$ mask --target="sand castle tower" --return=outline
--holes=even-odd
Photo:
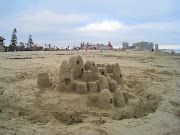
[[[102,75],[99,80],[98,84],[99,90],[100,91],[104,89],[109,89],[109,87],[107,79],[104,75]]]
[[[63,61],[61,65],[59,79],[59,85],[57,89],[59,90],[66,91],[66,90],[70,90],[71,83],[72,79],[70,70],[69,65],[67,61]]]
[[[118,63],[116,63],[114,67],[113,74],[112,78],[118,83],[116,84],[120,84],[123,88],[124,86],[123,77],[122,72]]]
[[[114,98],[113,96],[114,101],[114,105],[119,108],[120,107],[124,107],[125,105],[125,99],[123,94],[119,88],[117,88],[114,94]]]
[[[92,70],[94,65],[95,65],[93,61],[86,61],[85,66],[85,70]]]
[[[115,90],[116,90],[118,86],[117,87],[117,82],[111,78],[109,77],[107,77],[108,85],[109,83],[109,88],[111,92],[115,92]]]
[[[72,69],[74,68],[74,64],[76,60],[76,56],[72,56],[71,58],[70,56],[69,63],[69,68]]]
[[[87,83],[88,91],[90,93],[97,93],[98,91],[98,87],[96,82],[92,81]]]
[[[101,75],[97,66],[98,65],[94,65],[92,70],[92,74],[93,78],[94,81],[99,79],[101,76]]]
[[[81,79],[84,71],[85,69],[85,67],[82,59],[81,56],[78,55],[74,63],[73,74],[74,75],[72,75],[74,80],[79,79]]]
[[[98,102],[98,106],[103,109],[108,109],[113,108],[113,100],[111,92],[107,89],[104,89],[100,92]]]
[[[40,73],[38,73],[37,78],[37,84],[39,88],[47,88],[51,86],[52,85],[49,79],[48,73],[44,72],[46,73],[42,72]]]
[[[86,94],[88,91],[86,82],[77,82],[76,91],[78,94]]]
[[[106,69],[107,69],[107,73],[113,73],[114,68],[114,64],[109,65],[111,64],[107,64]]]

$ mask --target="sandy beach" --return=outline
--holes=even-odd
[[[109,51],[90,51],[52,51],[12,52],[0,52],[0,134],[5,135],[25,135],[51,135],[102,135],[180,135],[180,55],[160,52],[131,51],[127,52]],[[94,61],[95,64],[112,64],[119,63],[124,77],[125,90],[130,91],[138,97],[139,101],[144,103],[145,105],[139,106],[137,111],[138,113],[125,118],[118,118],[118,109],[108,110],[100,109],[96,107],[87,106],[87,102],[88,94],[78,94],[74,92],[60,92],[56,90],[61,64],[64,59],[68,61],[71,56],[77,56],[77,54],[81,56],[84,62],[88,60]],[[45,89],[41,89],[37,87],[37,74],[41,71],[48,72],[52,86]],[[75,118],[75,122],[71,120]]]

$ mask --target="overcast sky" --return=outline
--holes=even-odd
[[[165,44],[169,48],[180,48],[180,0],[0,0],[0,36],[2,36],[6,39],[5,44],[7,46],[9,45],[12,32],[14,28],[16,28],[18,41],[27,42],[30,34],[31,34],[34,42],[40,45],[51,44],[60,47],[79,45],[81,41],[93,43],[101,43],[108,44],[108,41],[111,41],[112,45],[121,47],[123,41],[127,41],[131,44],[140,41],[148,41],[159,44],[163,48]]]

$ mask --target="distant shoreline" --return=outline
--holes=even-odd
[[[176,53],[180,53],[180,49],[160,49],[161,52],[166,52],[171,53],[173,51]]]

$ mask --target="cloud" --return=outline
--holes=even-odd
[[[179,24],[180,22],[174,21],[176,22],[159,22],[145,23],[130,25],[125,25],[122,23],[118,21],[104,21],[100,23],[94,23],[88,24],[85,26],[80,27],[75,30],[77,30],[83,32],[117,32],[124,31],[122,32],[129,31],[141,30],[156,31],[173,31],[180,30]]]
[[[117,21],[104,21],[100,23],[92,23],[87,25],[83,27],[81,27],[77,29],[78,31],[87,32],[99,32],[97,31],[102,32],[113,32],[123,29],[121,30],[126,29],[126,26],[125,26],[119,22]]]

